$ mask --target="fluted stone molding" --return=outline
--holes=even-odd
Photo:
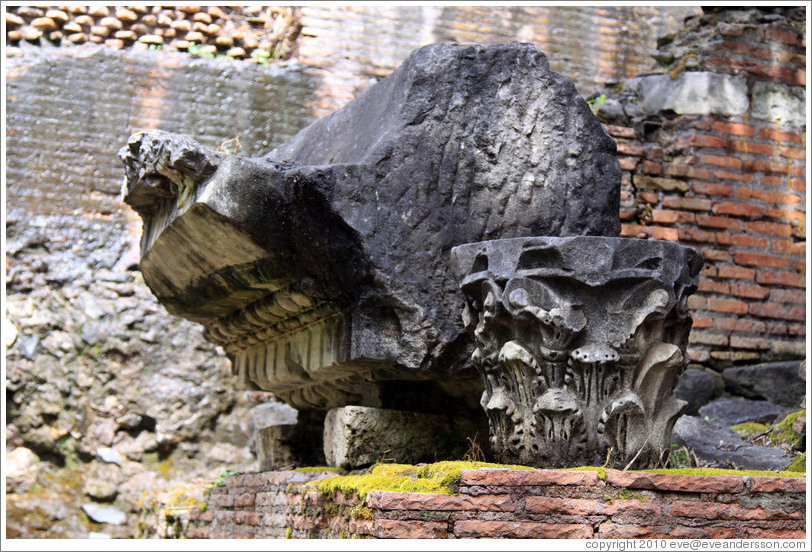
[[[611,237],[529,237],[486,241],[458,246],[452,250],[453,263],[466,298],[462,321],[477,343],[472,359],[486,387],[480,402],[489,419],[491,447],[499,461],[544,467],[602,466],[655,467],[667,459],[673,425],[687,404],[671,396],[674,388],[687,363],[685,351],[692,322],[687,306],[687,297],[696,290],[703,257],[695,250],[671,242]]]

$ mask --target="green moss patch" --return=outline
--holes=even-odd
[[[314,467],[304,467],[296,468],[292,471],[300,472],[311,473],[318,473],[325,472],[338,473],[339,469],[337,467],[321,466]]]
[[[308,486],[317,487],[322,495],[332,496],[340,491],[346,496],[357,494],[360,500],[364,500],[369,491],[376,490],[388,491],[451,494],[458,490],[461,477],[461,470],[488,467],[527,470],[535,469],[526,466],[493,464],[493,463],[463,461],[444,461],[420,466],[401,464],[375,464],[366,473],[332,477],[312,482]]]
[[[786,471],[791,473],[790,477],[791,476],[805,475],[806,467],[806,454],[805,452],[799,456],[795,458]]]
[[[797,448],[803,442],[804,436],[793,431],[792,427],[797,418],[807,415],[804,409],[790,414],[773,429],[767,436],[772,440],[781,443],[789,444],[793,448]]]
[[[767,433],[769,429],[767,425],[759,423],[743,423],[731,427],[731,429],[743,437],[748,438]]]

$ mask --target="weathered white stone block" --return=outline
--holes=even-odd
[[[712,114],[730,116],[745,113],[749,107],[748,90],[745,81],[737,77],[709,72],[682,72],[674,79],[669,74],[645,76],[631,79],[624,84],[624,89],[636,93],[638,106],[648,114],[655,114],[664,111],[671,110],[678,114],[691,115],[699,115]]]
[[[766,82],[756,82],[752,90],[752,117],[786,125],[801,126],[805,124],[805,108],[806,96],[804,87],[778,84]]]
[[[448,459],[461,459],[470,444],[467,438],[473,438],[478,434],[475,427],[462,427],[443,416],[414,412],[391,410],[357,406],[347,406],[330,410],[326,417],[324,425],[324,454],[329,465],[353,468],[372,464],[383,460],[407,463]],[[483,437],[487,429],[478,436]]]

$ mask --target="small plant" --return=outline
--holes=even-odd
[[[217,487],[222,487],[226,485],[227,478],[231,476],[236,474],[236,472],[232,470],[227,470],[220,472],[218,480],[213,485]]]
[[[150,44],[149,46],[149,50],[162,50],[162,45],[158,44]]]
[[[597,114],[601,107],[606,101],[608,97],[604,94],[586,101],[594,115]]]

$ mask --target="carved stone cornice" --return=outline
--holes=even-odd
[[[491,445],[499,461],[546,467],[597,465],[651,467],[662,463],[668,454],[672,427],[686,404],[671,395],[686,364],[685,350],[692,321],[687,308],[687,297],[696,290],[702,258],[695,250],[664,241],[598,237],[532,237],[489,241],[459,246],[451,250],[466,301],[462,320],[477,342],[472,359],[486,385],[481,401],[490,421]]]

